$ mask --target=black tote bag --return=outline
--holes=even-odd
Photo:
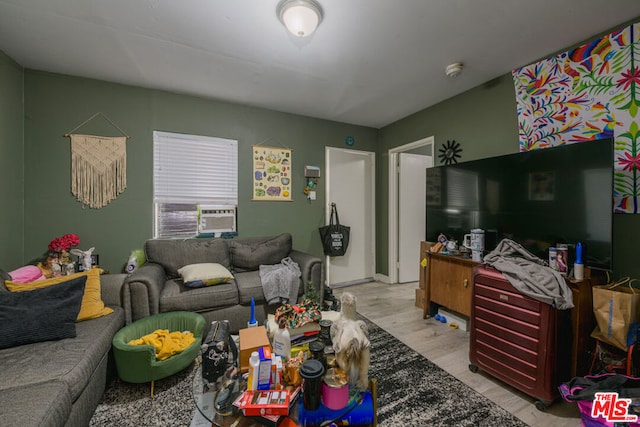
[[[340,224],[336,206],[334,202],[332,205],[329,225],[324,226],[319,228],[319,231],[325,255],[328,256],[343,256],[346,252],[349,243],[350,227],[346,226]]]

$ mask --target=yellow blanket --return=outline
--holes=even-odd
[[[192,332],[170,332],[166,329],[157,329],[157,330],[138,339],[131,340],[128,344],[133,345],[153,345],[156,350],[156,360],[164,360],[175,354],[182,352],[186,348],[196,341]]]

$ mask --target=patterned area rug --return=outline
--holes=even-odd
[[[370,340],[372,344],[370,375],[378,380],[378,418],[380,426],[413,426],[417,427],[428,426],[471,426],[514,427],[527,425],[513,415],[497,405],[413,350],[373,323],[365,319],[369,326]]]
[[[527,426],[522,421],[475,391],[416,352],[373,323],[363,318],[368,323],[372,345],[370,375],[378,381],[378,425],[382,427],[389,426],[474,426],[508,427]],[[150,399],[150,384],[129,384],[115,380],[109,385],[91,421],[90,426],[189,426],[195,410],[191,388],[195,369],[191,367],[167,379],[156,381],[154,399]]]

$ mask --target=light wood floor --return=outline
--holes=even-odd
[[[580,416],[576,405],[559,400],[552,405],[545,413],[535,409],[535,400],[481,371],[474,374],[468,369],[469,333],[454,329],[431,318],[423,319],[421,309],[415,307],[415,290],[418,286],[417,282],[413,283],[391,285],[378,282],[373,282],[334,289],[334,293],[337,297],[343,292],[350,292],[357,296],[357,311],[381,327],[407,345],[433,362],[463,382],[513,414],[531,426],[549,427],[580,426]]]

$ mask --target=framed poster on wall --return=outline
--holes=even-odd
[[[292,201],[292,149],[261,146],[252,146],[253,170],[253,200],[262,201]]]

